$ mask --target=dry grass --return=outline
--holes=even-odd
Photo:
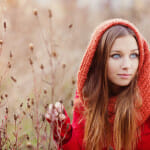
[[[76,86],[76,82],[77,72],[81,59],[86,48],[91,34],[96,26],[101,22],[106,19],[117,17],[122,17],[135,23],[149,42],[150,37],[149,22],[150,13],[148,9],[134,8],[117,13],[110,9],[105,9],[93,12],[89,11],[88,8],[78,8],[75,2],[52,1],[50,7],[42,7],[33,1],[27,2],[28,1],[9,0],[5,1],[0,1],[0,12],[2,15],[0,19],[2,23],[0,26],[0,71],[0,107],[1,111],[0,118],[0,148],[7,149],[38,149],[55,149],[55,144],[53,142],[49,124],[45,120],[44,115],[47,109],[48,103],[54,103],[57,101],[62,100],[70,117],[72,116],[72,108],[71,103],[74,97],[74,93]]]

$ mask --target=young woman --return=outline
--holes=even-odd
[[[111,149],[120,150],[150,150],[150,73],[150,53],[147,43],[134,25],[126,20],[120,19],[113,19],[104,22],[96,28],[96,30],[92,36],[91,40],[83,58],[78,74],[76,95],[74,103],[74,111],[72,124],[70,124],[70,120],[62,104],[58,102],[54,106],[51,104],[47,113],[46,118],[54,128],[54,138],[58,145],[58,149],[71,150],[106,150],[104,149],[113,150]]]

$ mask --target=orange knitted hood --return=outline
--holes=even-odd
[[[88,72],[94,55],[99,41],[105,31],[109,28],[115,25],[123,25],[128,27],[134,31],[136,35],[139,49],[140,54],[139,61],[139,67],[138,84],[142,98],[143,103],[141,108],[140,109],[141,114],[142,118],[140,124],[145,123],[143,122],[147,120],[150,115],[150,52],[148,48],[148,44],[147,43],[136,27],[133,24],[126,20],[120,19],[111,19],[113,20],[108,20],[99,25],[96,29],[92,36],[86,51],[83,57],[78,73],[77,84],[77,88],[80,99],[83,101],[82,94],[82,89],[84,84],[87,77]]]

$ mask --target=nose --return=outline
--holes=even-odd
[[[121,68],[125,70],[128,70],[131,66],[131,61],[128,57],[124,57],[122,60],[121,64]]]

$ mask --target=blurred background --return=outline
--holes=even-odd
[[[8,147],[10,145],[16,149],[30,149],[49,149],[51,146],[43,144],[42,140],[45,141],[49,139],[45,133],[46,132],[39,127],[43,116],[49,104],[61,100],[63,101],[69,115],[72,119],[72,110],[73,102],[76,86],[78,68],[89,41],[92,33],[99,24],[105,20],[113,18],[123,18],[128,20],[135,24],[149,43],[150,39],[150,8],[149,10],[150,0],[67,0],[0,0],[0,112],[0,126],[7,132],[7,144],[0,143],[0,147]],[[31,138],[23,142],[22,141],[26,135],[30,135]],[[44,123],[46,128],[49,124]],[[16,128],[14,123],[18,123]]]

